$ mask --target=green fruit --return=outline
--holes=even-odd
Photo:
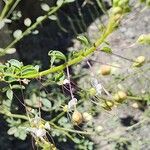
[[[115,15],[118,14],[122,14],[122,12],[123,12],[121,7],[115,7],[112,9],[112,13]]]
[[[118,91],[113,97],[113,98],[116,102],[121,103],[126,99],[127,99],[127,94],[123,91]]]

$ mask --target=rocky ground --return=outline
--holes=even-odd
[[[136,7],[133,12],[126,16],[121,23],[121,26],[108,38],[108,42],[109,42],[114,53],[124,57],[131,60],[123,59],[114,55],[105,54],[101,52],[96,52],[90,59],[101,62],[99,63],[92,63],[92,71],[102,83],[108,90],[110,86],[114,86],[111,88],[115,91],[121,88],[127,91],[130,89],[134,95],[141,95],[146,92],[149,92],[150,88],[150,84],[149,79],[150,72],[148,71],[142,74],[130,75],[134,72],[139,70],[132,69],[131,64],[133,59],[140,55],[145,56],[147,61],[150,60],[150,55],[149,46],[141,46],[135,43],[136,41],[141,34],[150,33],[150,9],[141,12],[142,7]],[[116,108],[109,112],[102,111],[99,116],[95,120],[95,124],[100,127],[101,131],[99,136],[91,138],[98,144],[96,149],[101,150],[110,150],[114,149],[121,150],[129,150],[127,149],[136,150],[150,150],[150,118],[149,120],[150,107],[129,99],[126,103]],[[106,64],[119,66],[121,68],[112,67],[114,71],[112,77],[104,77],[99,75],[99,70],[102,63]],[[88,27],[88,34],[93,41],[98,36],[99,31],[96,25],[101,23],[98,19]],[[114,80],[114,76],[120,76],[131,75],[131,77],[126,80],[113,84]],[[87,86],[85,80],[89,82],[89,77],[86,79],[82,79],[80,82],[83,88]],[[139,71],[142,71],[149,67],[149,63],[148,63]],[[105,23],[107,17],[103,15],[102,19]],[[86,62],[82,63],[85,64]]]

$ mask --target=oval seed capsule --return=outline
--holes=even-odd
[[[122,14],[123,11],[121,7],[114,7],[112,10],[112,14],[116,15],[117,14]]]
[[[127,99],[127,94],[123,91],[118,91],[114,96],[113,98],[116,102],[121,103],[126,99]]]
[[[75,110],[72,115],[72,121],[77,125],[81,124],[83,121],[83,117],[81,113],[79,111]]]
[[[107,65],[103,65],[102,67],[101,65],[100,72],[102,75],[109,75],[111,72],[111,67]]]

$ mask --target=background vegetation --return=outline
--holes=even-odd
[[[40,149],[47,150],[52,149],[69,150],[78,149],[76,150],[110,149],[124,150],[129,149],[150,149],[149,145],[150,139],[149,115],[150,111],[149,106],[150,98],[149,87],[149,63],[150,57],[149,47],[150,41],[149,12],[150,0],[144,0],[137,1],[131,0],[115,0],[111,1],[93,0],[56,0],[33,0],[29,1],[19,0],[4,0],[0,2],[1,9],[0,18],[0,85],[0,136],[0,149],[4,150],[8,149],[13,150]]]

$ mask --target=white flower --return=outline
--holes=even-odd
[[[31,133],[32,135],[33,133],[33,136],[40,138],[44,137],[45,135],[46,137],[46,130],[42,128],[27,128],[27,131]]]
[[[44,129],[50,130],[51,128],[50,129],[50,125],[47,121],[44,126],[46,128]]]
[[[75,98],[74,98],[70,100],[68,104],[68,109],[70,110],[75,107],[77,103],[77,99]]]
[[[97,79],[93,78],[91,81],[92,86],[96,89],[97,94],[100,94],[101,95],[103,89],[103,85],[102,87],[101,83],[99,83]]]
[[[90,113],[84,112],[83,115],[84,120],[88,122],[88,121],[92,120],[92,115],[88,114]]]
[[[27,79],[23,79],[22,82],[25,84],[27,84],[31,81]]]
[[[46,136],[46,130],[44,129],[38,128],[40,129],[35,129],[34,132],[35,136],[38,137],[42,137]]]
[[[66,78],[63,82],[63,84],[69,84],[71,82],[67,79]]]
[[[39,125],[41,122],[41,118],[37,116],[34,116],[36,117],[32,119],[33,126],[34,125],[39,126]]]

